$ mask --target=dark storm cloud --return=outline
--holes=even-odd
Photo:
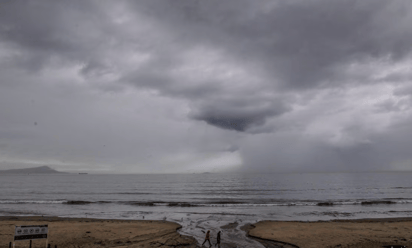
[[[346,80],[343,69],[354,62],[362,62],[387,56],[396,62],[411,53],[412,31],[409,25],[411,10],[410,2],[403,0],[396,1],[374,0],[360,1],[356,0],[340,1],[319,0],[311,1],[293,1],[259,1],[255,2],[245,1],[179,1],[166,3],[159,1],[141,1],[137,3],[137,10],[141,7],[151,15],[156,17],[157,23],[176,34],[176,40],[188,46],[201,43],[223,48],[231,53],[227,55],[240,59],[253,60],[261,65],[270,78],[278,78],[285,88],[311,88],[318,85],[340,84]]]
[[[10,56],[9,62],[19,68],[34,71],[38,71],[46,67],[60,63],[64,65],[76,63],[80,64],[98,60],[99,50],[104,42],[101,37],[113,35],[113,30],[105,15],[90,1],[73,1],[67,2],[46,0],[44,1],[9,1],[2,3],[1,7],[3,10],[0,16],[0,35],[3,44],[8,45],[9,49],[19,51]]]
[[[160,40],[154,41],[133,33],[133,28],[125,32],[119,31],[125,27],[109,21],[108,16],[95,2],[69,2],[41,1],[28,3],[20,1],[6,3],[8,10],[1,17],[1,36],[3,40],[26,51],[14,57],[14,61],[28,69],[38,70],[46,63],[56,63],[55,57],[60,58],[60,63],[84,64],[81,73],[85,76],[104,74],[113,71],[121,76],[121,80],[136,86],[154,89],[165,95],[188,100],[193,111],[190,117],[224,129],[247,131],[250,127],[264,124],[266,119],[277,116],[287,110],[293,99],[287,100],[278,104],[262,106],[261,94],[255,94],[255,100],[248,97],[249,92],[231,91],[225,84],[237,85],[236,79],[204,79],[195,84],[172,73],[182,63],[182,53],[202,45],[223,52],[221,55],[249,73],[254,73],[262,81],[256,84],[256,92],[267,91],[299,90],[341,86],[345,82],[360,79],[348,74],[346,68],[354,63],[387,57],[392,61],[402,60],[411,53],[412,31],[407,22],[410,18],[410,4],[406,1],[362,0],[334,1],[325,0],[305,1],[197,1],[178,1],[168,2],[152,0],[148,1],[127,2],[135,12],[126,14],[143,16],[147,20],[140,25],[148,27],[152,33],[161,33]],[[116,70],[116,66],[107,53],[107,49],[120,49],[125,45],[135,45],[152,56],[144,65],[124,71]],[[249,63],[260,69],[250,71]],[[25,17],[16,19],[16,13]],[[233,100],[226,101],[228,93]]]
[[[266,118],[282,114],[289,110],[281,101],[267,100],[266,102],[262,99],[259,101],[254,101],[246,99],[230,99],[232,100],[220,101],[218,102],[212,101],[197,107],[197,112],[193,112],[190,117],[195,119],[204,121],[209,124],[221,128],[243,132],[252,127],[261,125],[265,122]]]
[[[269,168],[287,169],[316,168],[320,170],[369,169],[382,168],[398,159],[397,167],[409,161],[408,140],[411,130],[407,128],[396,130],[398,123],[411,124],[411,97],[412,3],[408,0],[254,0],[200,0],[80,1],[5,1],[0,6],[0,84],[2,97],[0,111],[5,118],[0,118],[0,145],[8,149],[10,157],[44,159],[60,153],[67,160],[84,159],[86,164],[93,160],[93,154],[104,160],[134,162],[139,159],[130,155],[135,147],[143,153],[153,148],[136,140],[151,140],[154,150],[171,157],[180,149],[191,152],[192,146],[208,151],[217,150],[241,156],[246,165],[263,170]],[[30,98],[47,99],[37,111],[28,108]],[[107,152],[96,147],[115,139],[119,145]],[[67,145],[53,143],[61,135],[61,140],[70,140]],[[60,131],[60,126],[67,128],[67,136]],[[210,137],[210,142],[202,141],[202,135]],[[215,127],[206,135],[207,126]],[[44,144],[35,149],[30,144]],[[112,130],[129,130],[121,134]],[[72,148],[80,142],[85,146]],[[183,154],[187,160],[197,160]],[[110,127],[100,127],[110,122]]]
[[[367,84],[380,82],[371,78],[368,72],[347,70],[354,64],[365,64],[386,58],[393,64],[411,56],[412,30],[408,24],[411,19],[411,4],[407,1],[366,0],[332,1],[327,0],[305,1],[286,1],[241,1],[177,1],[165,3],[161,1],[141,1],[133,3],[137,11],[153,19],[157,27],[171,34],[170,40],[176,52],[167,55],[178,56],[179,52],[201,45],[208,46],[225,51],[224,56],[235,61],[247,61],[260,69],[256,76],[263,80],[256,85],[257,92],[269,90],[280,92],[285,91],[297,93],[310,90],[340,87],[347,83]],[[229,101],[223,100],[227,93],[223,84],[228,82],[204,82],[190,89],[198,94],[192,96],[179,80],[172,77],[158,79],[156,82],[144,80],[138,72],[134,84],[152,87],[165,94],[188,99],[192,102],[205,101],[205,104],[191,104],[194,113],[191,117],[221,128],[246,132],[250,127],[264,124],[266,119],[278,116],[280,111],[274,105],[272,110],[263,110],[251,101],[246,100],[239,106]],[[247,94],[232,93],[232,97],[241,103]],[[400,77],[407,80],[411,76],[395,74],[392,78]],[[293,98],[280,104],[286,106],[293,103]],[[171,70],[172,66],[167,66],[164,70]],[[257,93],[256,100],[262,96]]]

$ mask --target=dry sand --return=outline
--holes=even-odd
[[[135,220],[112,220],[84,219],[49,217],[0,217],[0,248],[7,247],[13,239],[15,225],[26,225],[49,224],[49,243],[61,248],[80,247],[126,247],[130,248],[137,247],[188,247],[192,248],[199,247],[195,239],[191,237],[180,235],[177,231],[181,225],[171,222]],[[266,247],[276,247],[325,248],[331,247],[342,248],[377,248],[386,245],[405,245],[412,248],[412,219],[408,218],[394,219],[354,220],[319,222],[298,222],[264,221],[249,226],[249,236],[256,238]],[[45,247],[46,240],[33,240],[33,247]],[[17,241],[15,247],[29,247],[29,241]]]
[[[293,244],[286,247],[315,248],[327,248],[331,247],[342,248],[378,248],[387,245],[405,245],[412,248],[412,218],[399,218],[397,219],[383,219],[332,221],[324,222],[291,222],[269,221],[263,221],[253,225],[249,231],[249,235],[256,238],[279,241],[286,243]],[[277,247],[275,246],[265,246],[268,247]]]
[[[181,235],[176,231],[182,226],[176,223],[159,221],[129,220],[108,220],[86,219],[73,219],[53,217],[0,217],[0,248],[9,247],[9,242],[13,240],[15,225],[26,225],[49,224],[49,242],[53,248],[56,244],[58,248],[85,247],[126,247],[130,248],[137,247],[196,247],[196,241],[194,238]],[[45,247],[46,243],[44,238],[39,240],[33,240],[33,247]],[[29,247],[29,241],[16,241],[16,248],[21,247]]]

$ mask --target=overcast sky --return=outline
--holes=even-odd
[[[412,1],[408,0],[151,0],[126,1],[78,0],[63,1],[7,0],[0,3],[0,169],[21,168],[46,165],[61,171],[103,173],[187,173],[211,171],[274,172],[412,170]]]

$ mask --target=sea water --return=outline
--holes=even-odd
[[[202,244],[205,231],[210,229],[214,233],[223,229],[222,239],[236,244],[240,247],[263,247],[254,241],[247,238],[240,227],[247,223],[254,223],[260,220],[288,220],[311,221],[323,220],[396,217],[412,217],[412,173],[344,173],[270,174],[189,174],[123,175],[60,174],[42,175],[0,175],[0,215],[6,216],[17,215],[33,215],[119,219],[139,219],[164,220],[176,222],[183,226],[181,233],[193,236]],[[220,228],[229,223],[235,223],[233,229]]]

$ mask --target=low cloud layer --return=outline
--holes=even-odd
[[[38,1],[8,1],[0,6],[0,155],[0,164],[8,167],[29,164],[54,164],[66,169],[114,172],[178,172],[242,170],[246,171],[325,171],[408,170],[412,159],[408,151],[411,119],[412,41],[412,2],[405,0],[361,0],[333,1],[327,0],[253,1],[192,1],[180,0],[168,2],[157,0],[127,1],[78,1],[62,2],[42,0]]]

